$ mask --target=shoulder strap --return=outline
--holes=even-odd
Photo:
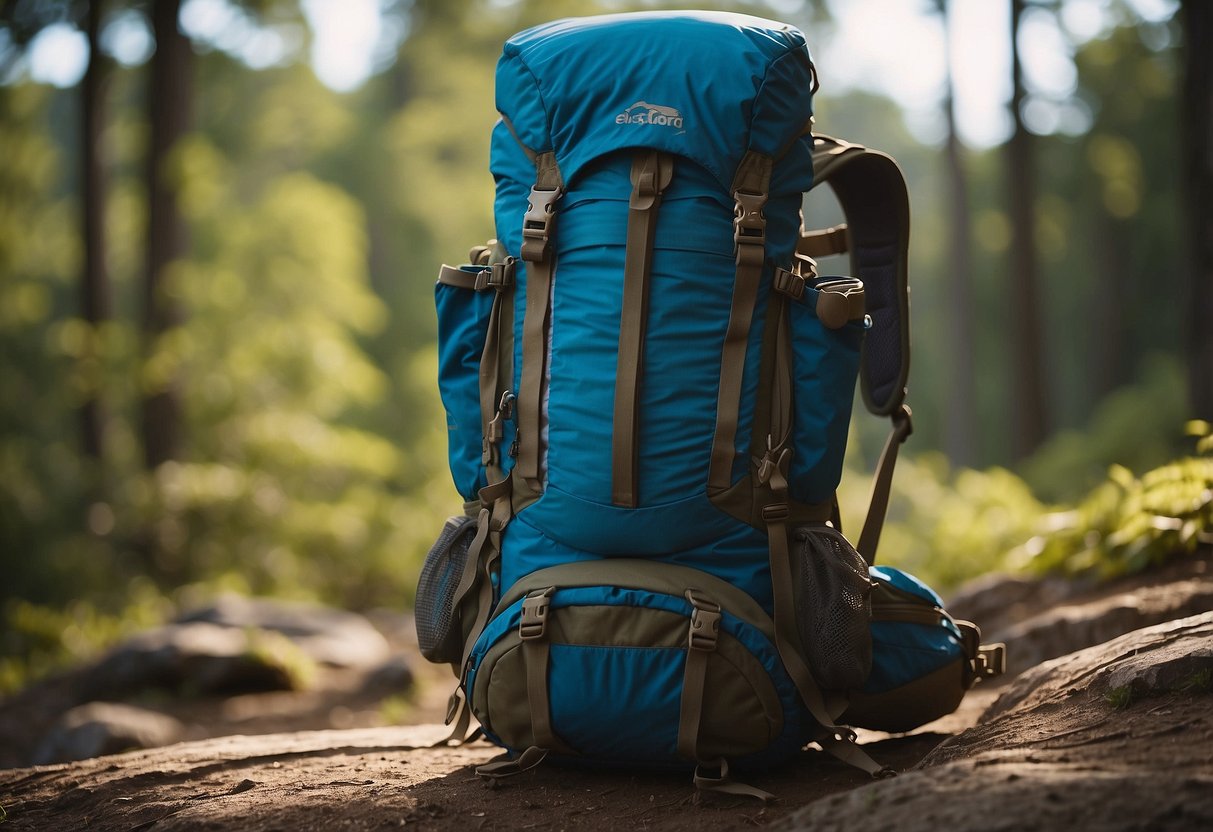
[[[886,514],[893,471],[899,447],[911,433],[910,410],[905,404],[909,364],[908,280],[909,202],[905,180],[895,161],[889,155],[830,137],[816,135],[813,148],[814,187],[828,181],[845,213],[846,224],[821,231],[802,232],[796,254],[811,258],[850,251],[852,275],[862,280],[871,327],[864,340],[860,373],[861,388],[866,406],[874,414],[891,417],[892,429],[877,466],[869,509],[856,549],[872,565]]]
[[[909,228],[909,198],[904,178],[895,161],[887,154],[826,136],[815,135],[813,153],[814,187],[828,182],[837,197],[846,217],[846,226],[803,234],[797,252],[810,257],[850,251],[852,274],[864,283],[866,307],[873,324],[864,342],[861,370],[861,387],[867,408],[876,415],[893,416],[904,403],[909,367],[909,340],[907,271]]]

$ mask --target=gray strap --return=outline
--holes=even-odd
[[[612,503],[619,506],[633,508],[638,505],[638,426],[640,389],[650,278],[658,210],[664,191],[672,179],[674,163],[670,154],[649,150],[636,153],[631,170],[632,192],[629,205],[614,406],[612,466]]]
[[[911,410],[902,403],[893,413],[891,430],[877,465],[868,512],[856,549],[869,565],[873,565],[889,502],[893,474],[900,446],[912,432]]]
[[[772,160],[769,156],[749,151],[739,166],[734,182],[735,213],[734,228],[736,271],[732,303],[722,353],[716,422],[708,479],[709,493],[727,490],[731,484],[740,398],[750,329],[765,261],[765,218],[762,211],[768,196]]]
[[[555,205],[563,194],[563,185],[553,152],[536,155],[536,183],[531,192],[528,210],[524,218],[522,258],[527,264],[527,273],[522,341],[522,371],[517,403],[518,413],[517,422],[519,453],[515,469],[519,477],[530,482],[537,491],[539,478],[540,432],[546,343],[550,314],[550,295],[553,276],[555,217]]]

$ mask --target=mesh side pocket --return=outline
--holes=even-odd
[[[447,519],[438,539],[427,554],[420,576],[416,593],[415,608],[416,629],[421,653],[429,661],[439,663],[456,663],[460,661],[463,647],[463,631],[454,597],[464,570],[470,546],[477,530],[476,522],[472,517],[460,516]]]
[[[870,628],[872,586],[866,563],[842,535],[829,527],[798,528],[794,533],[793,570],[794,589],[799,633],[805,658],[818,684],[824,689],[841,691],[859,689],[865,684],[872,667],[872,644]]]

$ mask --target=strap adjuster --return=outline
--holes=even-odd
[[[694,650],[716,651],[722,614],[720,605],[700,594],[697,590],[689,589],[684,595],[693,608],[688,631],[688,648]]]
[[[990,678],[1004,674],[1006,670],[1006,645],[1002,643],[995,643],[980,646],[974,661],[974,668],[977,678]]]
[[[773,289],[785,295],[794,300],[799,301],[803,297],[806,285],[806,280],[802,275],[790,270],[780,267],[776,267],[773,276]]]
[[[766,523],[781,522],[786,521],[790,515],[789,505],[783,502],[767,504],[762,508],[761,513],[762,518]]]
[[[734,238],[737,264],[747,266],[761,266],[765,260],[766,222],[762,209],[768,198],[766,193],[750,193],[739,190],[734,193],[735,199]]]
[[[504,261],[491,264],[476,275],[474,286],[475,291],[482,292],[492,288],[501,293],[514,285],[514,279],[515,259],[511,256]]]
[[[546,623],[550,607],[550,600],[555,591],[555,587],[532,591],[523,599],[519,628],[519,637],[524,641],[543,638],[546,632]]]
[[[563,189],[543,189],[535,185],[531,190],[528,206],[523,222],[521,255],[523,260],[530,262],[541,262],[550,255],[551,241],[555,224],[555,204],[563,195]]]

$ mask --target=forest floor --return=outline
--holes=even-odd
[[[447,691],[446,668],[418,668],[418,694],[409,714],[412,726],[358,727],[374,713],[354,707],[337,713],[351,727],[332,729],[334,706],[313,690],[313,704],[292,716],[283,694],[264,695],[265,714],[244,701],[236,735],[207,737],[179,744],[62,764],[0,770],[0,806],[5,830],[319,830],[410,828],[422,830],[702,829],[887,827],[900,829],[1180,829],[1213,828],[1213,711],[1208,680],[1213,663],[1213,612],[1152,627],[1046,663],[998,685],[978,684],[956,713],[905,736],[863,732],[861,739],[872,756],[903,775],[876,782],[819,751],[809,750],[785,768],[744,778],[779,797],[772,803],[696,791],[688,774],[657,774],[542,766],[491,789],[473,770],[500,752],[484,742],[457,748],[426,748],[446,733],[439,722]],[[1018,622],[1065,606],[1071,619],[1135,594],[1213,588],[1213,571],[1207,556],[1158,572],[1094,588],[1017,615]],[[195,702],[178,713],[195,724],[208,718]],[[234,722],[218,718],[206,732],[229,733]]]

